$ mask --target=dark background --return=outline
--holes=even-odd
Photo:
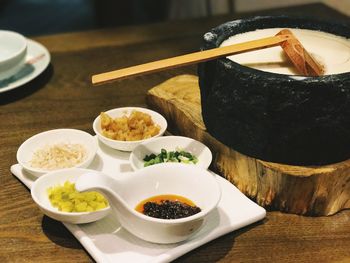
[[[350,14],[350,0],[286,0],[282,1],[274,0],[0,0],[0,29],[13,30],[28,36],[33,36],[51,34],[65,32],[78,31],[120,26],[161,22],[168,20],[175,20],[225,14],[235,18],[238,11],[238,13],[282,7],[286,7],[292,5],[309,4],[318,2],[328,4],[332,7],[343,13]]]
[[[169,16],[170,0],[102,0],[0,0],[0,29],[4,29],[16,31],[28,36],[48,34],[71,31],[86,30],[107,27],[156,22],[164,21]]]

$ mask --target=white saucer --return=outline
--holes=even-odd
[[[50,62],[50,54],[46,48],[38,42],[28,39],[27,54],[26,62],[27,62],[19,72],[12,76],[6,79],[0,81],[0,93],[8,91],[19,87],[27,83],[42,73],[46,69]],[[38,58],[32,63],[28,63],[28,61],[35,60],[33,59]]]

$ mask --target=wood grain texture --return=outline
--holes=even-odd
[[[344,209],[350,208],[350,160],[326,166],[312,167],[285,165],[263,161],[249,157],[230,148],[218,141],[207,132],[201,114],[200,92],[198,84],[198,77],[190,75],[180,75],[169,80],[148,91],[148,104],[166,117],[171,127],[176,127],[177,134],[193,138],[203,142],[214,152],[213,168],[235,185],[245,194],[262,206],[271,210],[277,210],[297,214],[317,216],[330,215]]]
[[[10,166],[16,162],[16,150],[24,140],[37,133],[54,128],[78,128],[93,134],[92,122],[100,111],[123,106],[145,106],[145,97],[148,89],[178,74],[195,74],[196,68],[192,66],[107,85],[94,89],[90,83],[91,75],[118,67],[124,67],[164,58],[198,50],[201,37],[207,30],[223,22],[244,16],[238,15],[233,17],[218,17],[188,21],[183,21],[137,27],[117,28],[95,31],[71,33],[34,38],[49,49],[52,56],[51,66],[40,77],[18,89],[0,95],[0,160],[0,180],[1,184],[0,197],[0,262],[94,262],[75,238],[58,222],[45,217],[32,201],[28,190],[10,172]],[[340,262],[345,262],[350,260],[350,211],[344,211],[329,217],[312,218],[269,212],[266,219],[262,222],[231,233],[195,250],[180,258],[175,262]],[[338,19],[344,22],[349,22],[348,18],[322,5],[309,5],[302,8],[291,8],[260,12],[254,14],[310,14],[326,20]]]
[[[157,75],[105,86],[99,89],[93,88],[90,82],[90,77],[96,69],[96,65],[90,61],[99,61],[99,68],[103,69],[116,64],[122,65],[128,63],[141,63],[152,58],[160,58],[187,52],[198,43],[196,38],[190,38],[183,45],[179,46],[171,40],[165,40],[159,43],[148,43],[125,47],[121,50],[111,47],[99,48],[77,52],[52,52],[52,63],[46,72],[34,81],[18,89],[0,95],[0,116],[2,120],[0,127],[0,156],[2,161],[0,165],[0,180],[2,188],[0,192],[0,262],[89,262],[93,261],[75,238],[65,229],[61,223],[50,219],[43,215],[39,209],[31,199],[30,192],[10,172],[10,166],[16,163],[16,152],[21,143],[30,137],[42,131],[59,128],[74,128],[83,130],[93,134],[92,123],[94,119],[101,111],[124,106],[138,106],[145,107],[145,95],[148,89],[177,74],[188,72],[195,73],[195,68],[184,68],[175,72],[169,71]],[[107,51],[111,57],[104,55]],[[127,54],[134,54],[131,58]],[[152,53],[146,51],[153,49]]]

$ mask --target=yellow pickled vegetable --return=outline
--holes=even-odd
[[[90,212],[99,210],[104,208],[108,206],[108,202],[105,197],[101,194],[97,192],[86,192],[82,193],[78,192],[75,188],[75,184],[67,181],[62,185],[55,186],[47,189],[48,196],[50,201],[53,206],[64,212]]]

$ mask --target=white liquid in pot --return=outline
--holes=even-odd
[[[319,31],[300,29],[290,29],[310,54],[325,67],[325,75],[336,74],[350,72],[350,40],[343,37],[340,37],[332,34]],[[289,61],[281,47],[280,46],[229,56],[229,59],[243,65],[264,71],[275,73],[293,75],[299,75],[290,61]],[[235,35],[224,41],[220,46],[225,46],[275,35],[284,28],[271,28],[269,29],[262,29]]]

